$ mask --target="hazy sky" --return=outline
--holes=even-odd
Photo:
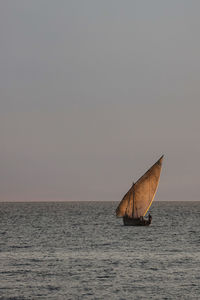
[[[136,1],[82,0],[78,1],[0,0],[0,201],[95,200],[120,200],[131,184],[139,178],[161,155],[165,154],[163,169],[156,200],[200,200],[199,174],[200,170],[199,156],[200,150],[200,16],[200,0]]]

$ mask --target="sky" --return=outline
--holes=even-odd
[[[103,0],[99,1],[89,0],[54,1],[50,0],[8,0],[0,0],[0,6],[0,201],[120,201],[134,180],[135,181],[163,154],[165,154],[159,188],[155,199],[161,201],[195,201],[200,199],[199,179],[200,127],[200,31],[200,0],[170,0],[166,1],[154,0]]]

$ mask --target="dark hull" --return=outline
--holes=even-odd
[[[125,226],[149,226],[151,223],[151,219],[145,220],[147,219],[133,218],[127,217],[123,217],[123,221]]]

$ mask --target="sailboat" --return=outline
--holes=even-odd
[[[139,178],[137,182],[132,185],[121,201],[116,210],[116,217],[123,217],[123,221],[124,225],[129,226],[147,226],[151,224],[152,218],[150,213],[148,219],[144,218],[148,211],[152,203],[155,196],[159,181],[162,165],[163,158],[163,154],[156,163],[140,178]]]

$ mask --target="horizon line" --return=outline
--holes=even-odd
[[[63,203],[84,202],[120,202],[120,200],[56,200],[37,200],[32,200],[30,201],[0,201],[0,203]],[[155,200],[154,203],[157,202],[200,202],[200,200]]]

